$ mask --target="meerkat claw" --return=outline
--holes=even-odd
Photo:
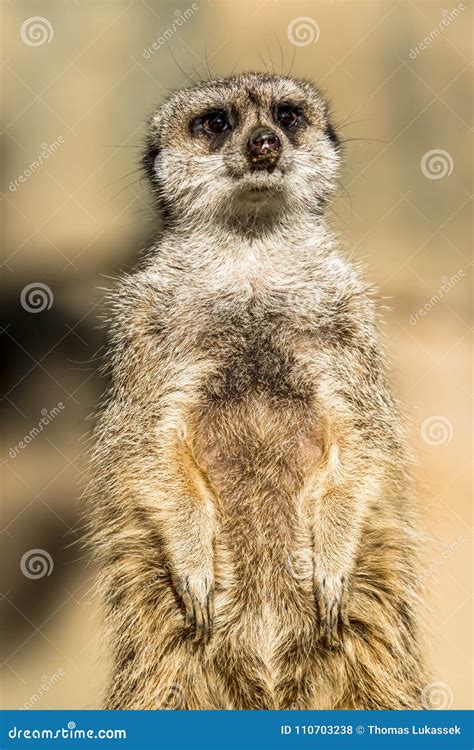
[[[314,588],[319,625],[318,631],[320,640],[327,648],[338,649],[342,645],[340,636],[343,628],[349,624],[347,606],[348,589],[345,576],[333,576],[315,575]]]
[[[192,584],[189,576],[182,578],[177,578],[176,576],[172,578],[173,585],[184,607],[184,612],[185,626],[195,631],[193,640],[196,642],[208,643],[212,634],[214,606],[213,601],[214,589],[206,577],[203,587],[196,584]],[[205,592],[203,596],[197,591],[204,589]]]

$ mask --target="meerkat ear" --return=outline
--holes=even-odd
[[[341,142],[339,137],[333,125],[328,118],[326,125],[325,131],[327,136],[334,146],[337,151],[341,148]]]
[[[155,162],[160,150],[156,138],[156,134],[148,133],[145,143],[145,147],[141,162],[146,174],[152,182],[154,181],[156,174]]]
[[[141,162],[145,172],[149,179],[154,182],[156,178],[156,159],[160,151],[160,120],[159,113],[156,113],[149,118],[147,125],[147,130],[145,140],[145,144]]]

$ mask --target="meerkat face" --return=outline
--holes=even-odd
[[[334,186],[339,160],[339,142],[329,119],[327,105],[315,87],[311,83],[265,74],[254,73],[202,83],[174,94],[151,119],[144,162],[166,213],[183,218],[194,216],[247,216],[253,213],[273,213],[286,208],[318,213]]]

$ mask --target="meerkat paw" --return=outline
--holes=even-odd
[[[315,573],[314,582],[314,587],[319,624],[319,637],[327,647],[336,649],[341,646],[340,635],[343,626],[349,625],[348,614],[348,597],[349,593],[348,578],[345,574],[328,575],[323,573]]]
[[[214,587],[212,574],[195,573],[178,576],[172,576],[173,585],[184,606],[186,625],[194,630],[194,642],[208,643],[212,635],[214,614]]]

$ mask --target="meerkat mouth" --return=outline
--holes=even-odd
[[[252,170],[239,178],[239,183],[246,189],[254,191],[265,191],[278,189],[282,188],[284,174],[274,166],[269,168],[264,170]]]
[[[270,162],[265,162],[265,166],[261,166],[259,160],[253,158],[250,168],[250,173],[253,174],[271,175],[275,172],[276,166],[276,159]]]
[[[272,205],[276,208],[284,199],[284,191],[282,181],[275,178],[270,178],[266,180],[260,180],[255,181],[251,179],[243,180],[236,192],[236,199],[243,207],[256,206],[262,206],[266,205],[270,208]]]

